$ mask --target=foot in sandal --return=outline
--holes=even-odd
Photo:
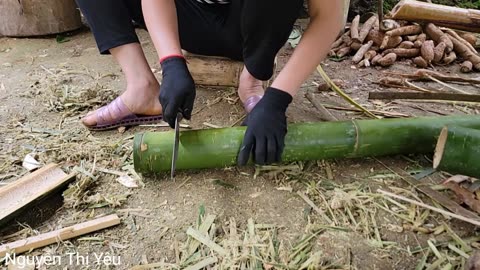
[[[82,123],[90,130],[100,131],[112,129],[123,126],[133,126],[143,124],[157,123],[162,121],[162,108],[158,99],[159,93],[159,84],[155,81],[132,85],[128,85],[127,89],[123,94],[107,105],[95,111],[88,114],[82,119]]]
[[[255,106],[260,100],[264,94],[263,82],[257,79],[251,75],[245,66],[240,76],[239,88],[238,89],[238,94],[242,103],[244,106],[246,112],[249,113]]]

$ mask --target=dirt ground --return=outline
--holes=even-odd
[[[54,37],[28,39],[0,38],[0,185],[6,185],[28,173],[21,163],[26,154],[33,153],[42,164],[58,162],[66,172],[79,171],[77,182],[96,179],[77,199],[64,199],[60,193],[47,201],[37,203],[32,209],[0,228],[0,244],[92,219],[105,214],[117,213],[123,221],[118,226],[36,250],[29,255],[57,255],[67,258],[69,252],[92,256],[105,251],[120,257],[120,265],[72,264],[39,267],[42,269],[127,269],[138,265],[159,262],[178,264],[178,248],[189,239],[186,233],[188,228],[196,225],[200,210],[216,216],[214,236],[222,239],[233,219],[241,230],[245,230],[251,218],[258,224],[271,224],[279,229],[278,238],[288,250],[315,225],[327,223],[296,192],[305,192],[325,212],[336,194],[352,194],[350,209],[359,223],[351,222],[342,209],[334,209],[335,225],[346,230],[325,229],[312,238],[312,249],[307,255],[320,251],[324,269],[414,269],[427,252],[410,252],[419,246],[426,247],[429,239],[436,243],[451,240],[451,234],[444,232],[433,234],[433,230],[445,222],[463,239],[478,235],[474,227],[406,204],[402,205],[418,223],[413,225],[378,207],[368,198],[375,198],[377,188],[402,188],[404,195],[414,195],[431,205],[429,199],[416,191],[388,169],[409,173],[422,172],[431,167],[430,156],[402,156],[366,159],[335,160],[289,164],[268,170],[235,168],[178,172],[175,182],[166,174],[142,178],[140,188],[127,188],[115,180],[117,176],[101,171],[110,170],[128,172],[132,177],[132,136],[143,131],[167,131],[165,127],[135,127],[122,132],[117,130],[92,134],[80,124],[79,119],[91,109],[106,104],[122,91],[125,83],[119,68],[111,56],[100,56],[90,32],[86,29],[66,36],[67,42],[58,43]],[[352,67],[350,61],[337,62],[328,60],[324,64],[325,70],[332,78],[341,80],[344,91],[367,108],[410,116],[437,116],[455,114],[478,114],[476,107],[459,104],[444,104],[368,101],[368,92],[383,89],[376,83],[387,70],[371,68],[363,69]],[[222,127],[237,125],[244,114],[233,89],[199,88],[192,121],[187,123],[193,129],[211,128],[204,123]],[[303,95],[308,91],[314,92],[320,102],[339,107],[352,108],[334,92],[317,92],[317,85],[323,81],[318,74],[312,74],[288,111],[289,122],[320,122],[319,113]],[[160,79],[156,54],[146,32],[138,29],[139,37],[152,68]],[[465,259],[442,246],[439,253],[446,255],[452,269],[460,269]],[[331,110],[340,121],[366,117],[354,111]],[[416,71],[407,61],[397,64],[387,71],[408,73]],[[421,179],[427,183],[438,184],[446,175],[435,173]],[[279,55],[279,69],[292,51],[288,43]],[[457,73],[458,65],[438,68],[440,72]],[[426,263],[436,262],[435,255],[429,254]],[[425,228],[423,233],[411,228],[415,226]],[[469,90],[479,90],[471,86],[457,86]],[[265,261],[263,269],[272,269]],[[478,77],[475,73],[468,76]]]

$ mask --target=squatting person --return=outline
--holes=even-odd
[[[101,54],[111,54],[121,66],[127,82],[126,91],[108,105],[88,114],[82,120],[83,124],[93,130],[104,130],[120,125],[132,125],[157,121],[163,118],[173,128],[177,113],[181,112],[186,119],[190,119],[196,95],[196,87],[182,53],[182,49],[195,54],[227,57],[244,63],[238,90],[238,95],[248,114],[245,123],[247,129],[238,158],[238,165],[245,165],[251,156],[256,164],[269,164],[281,161],[287,129],[286,110],[302,84],[326,56],[331,45],[339,33],[343,24],[343,0],[309,0],[308,6],[310,22],[299,44],[269,88],[263,89],[263,82],[273,77],[274,58],[287,40],[303,4],[303,0],[82,0],[76,0],[92,31]],[[160,86],[148,64],[135,32],[135,24],[146,26],[155,47],[162,69],[162,82]]]

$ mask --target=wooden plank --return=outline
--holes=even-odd
[[[2,207],[2,211],[0,211],[0,223],[5,222],[10,216],[19,211],[33,202],[45,196],[58,188],[67,184],[75,178],[75,173],[68,175],[62,170],[59,168],[58,164],[51,163],[45,166],[0,189],[0,204]]]
[[[0,246],[0,257],[4,257],[8,253],[12,253],[19,254],[31,250],[66,240],[97,231],[120,224],[120,218],[115,214],[71,226],[61,229],[13,242]]]

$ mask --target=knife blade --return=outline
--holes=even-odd
[[[180,126],[179,122],[180,122],[182,118],[182,114],[180,113],[178,113],[176,118],[175,121],[174,140],[172,156],[171,171],[171,179],[173,180],[175,177],[176,162],[178,157],[179,141],[179,132]]]

